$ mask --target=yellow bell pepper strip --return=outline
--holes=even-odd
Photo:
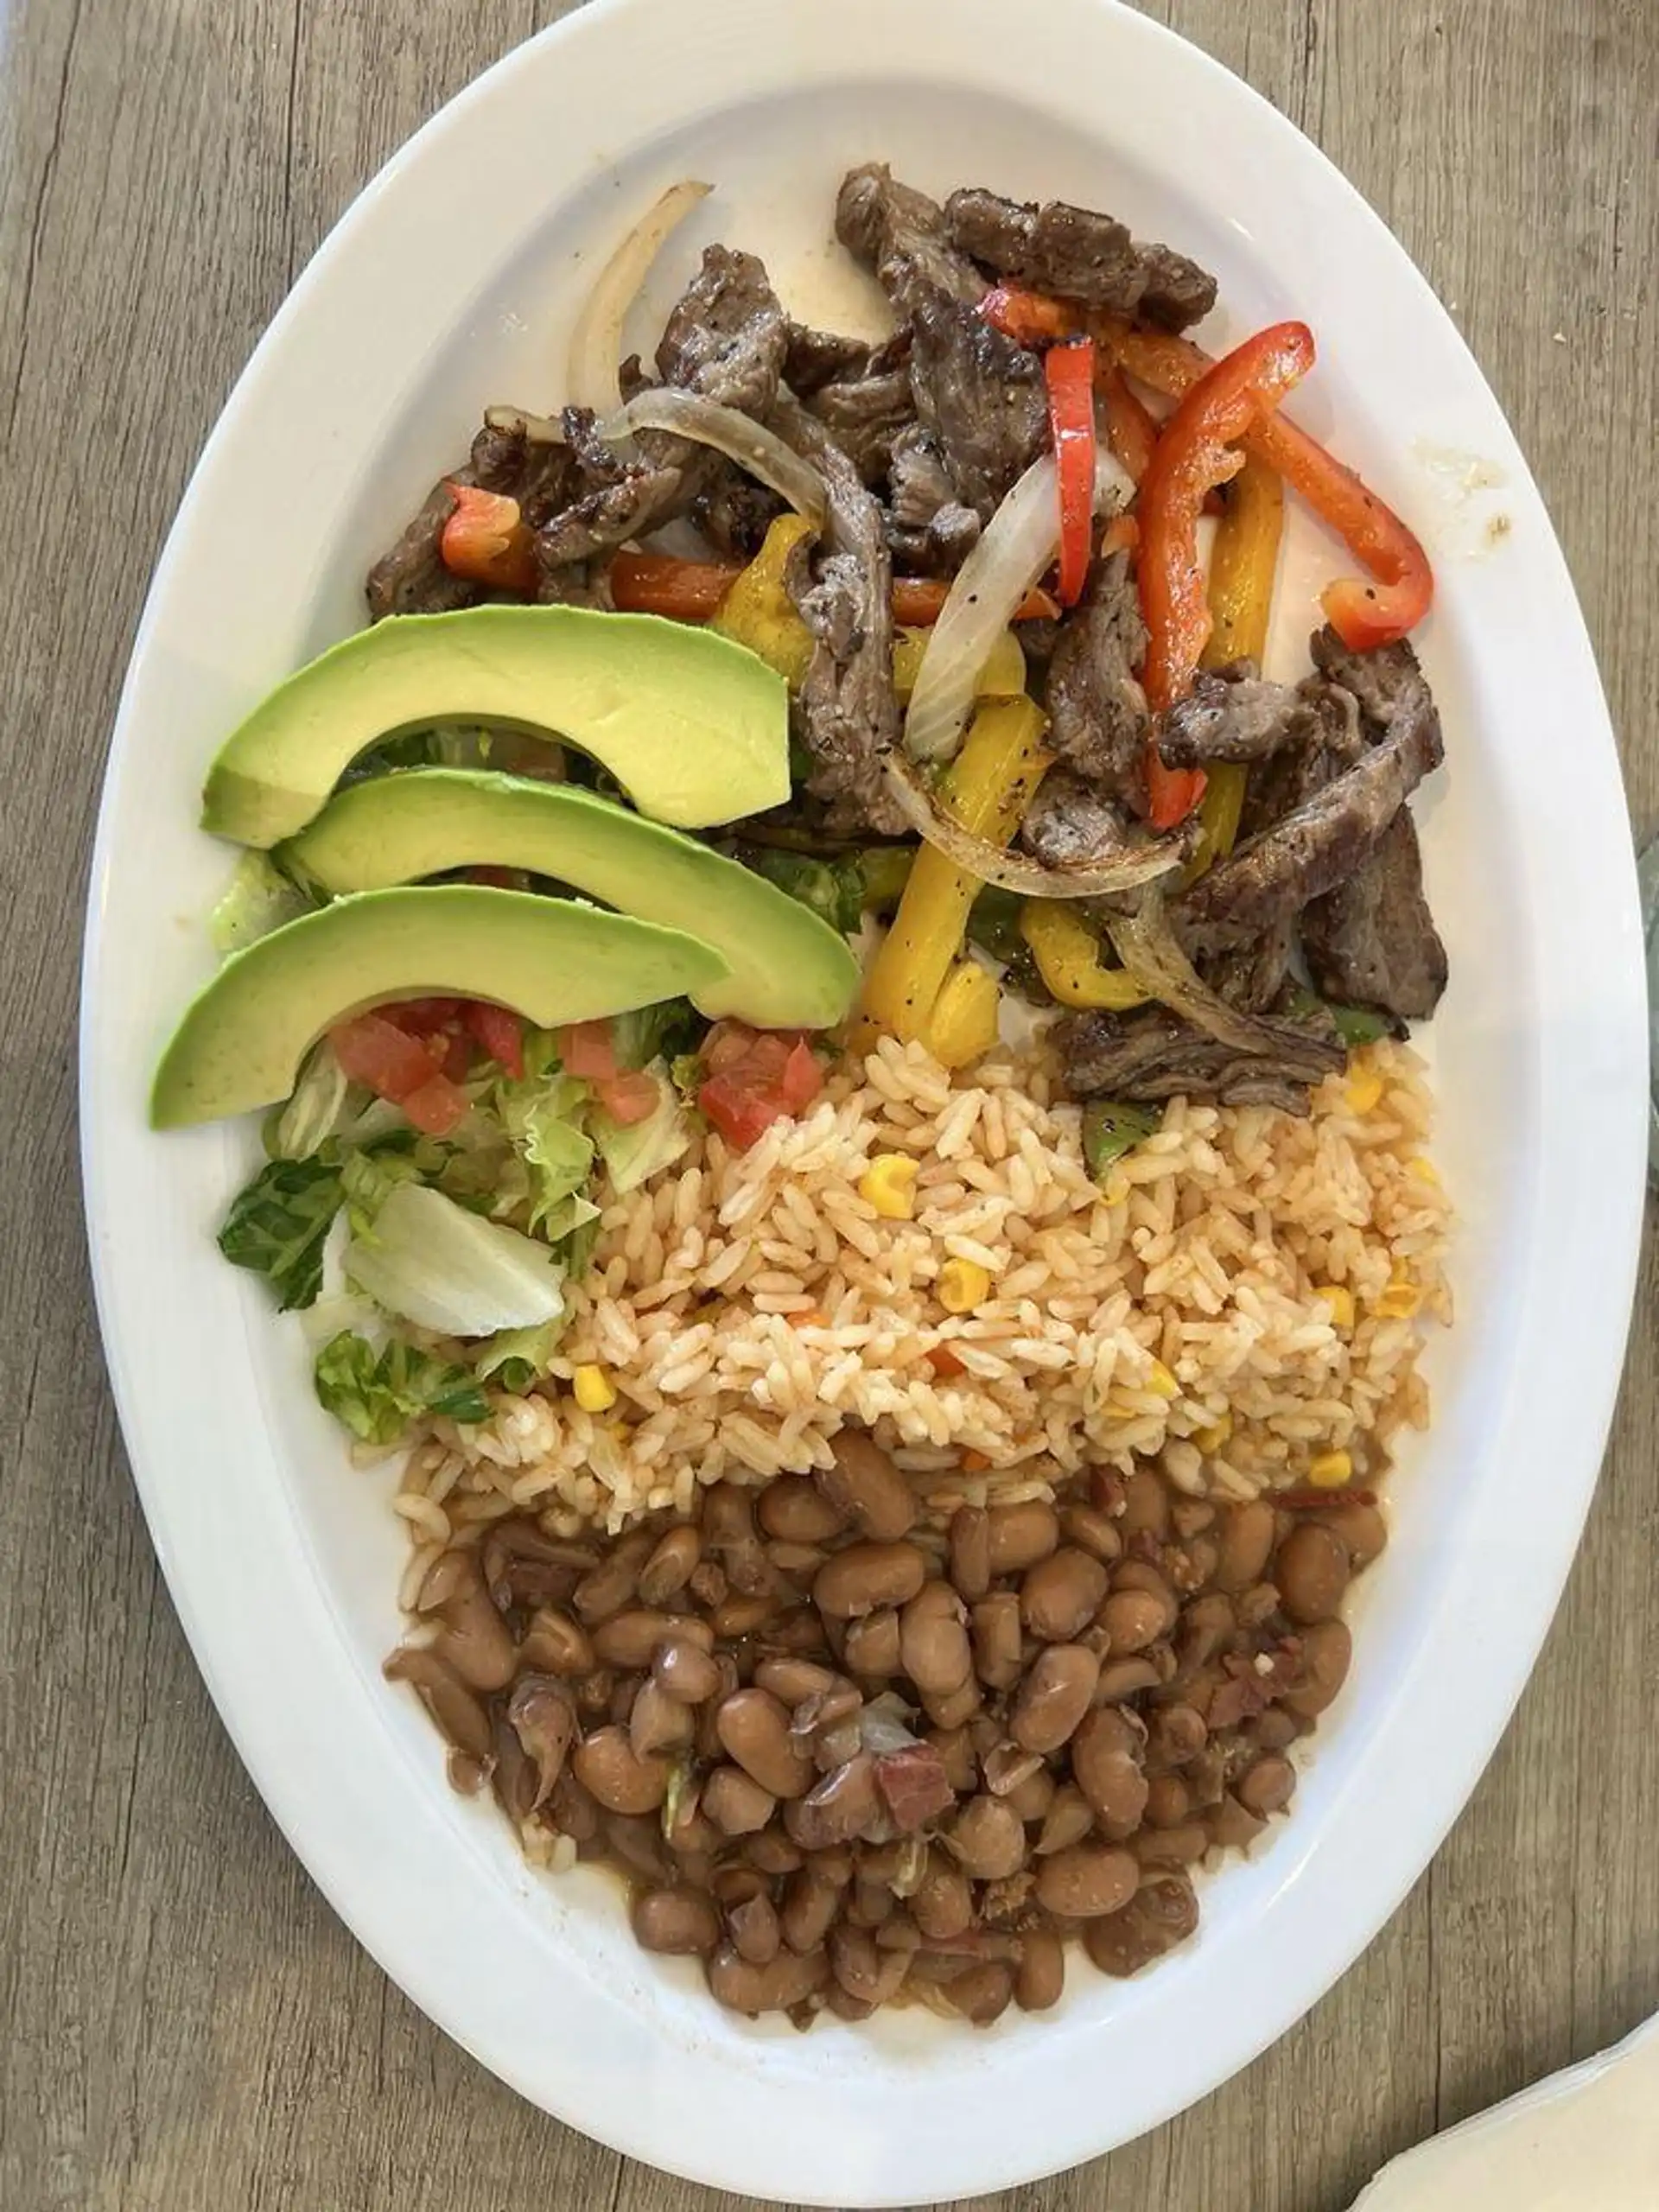
[[[791,689],[799,689],[811,658],[814,644],[788,592],[785,578],[790,561],[802,541],[816,535],[811,524],[798,514],[779,517],[770,524],[760,553],[735,578],[711,619],[712,629],[751,650],[779,673]]]
[[[987,1053],[997,1041],[1001,995],[994,977],[974,960],[963,958],[953,966],[940,989],[925,1033],[925,1041],[936,1059],[946,1068],[954,1070],[966,1065]]]
[[[949,971],[960,952],[969,913],[981,887],[979,880],[927,844],[915,860],[893,925],[867,977],[862,1010],[868,1020],[906,1040],[922,1039]],[[939,787],[942,802],[962,825],[976,836],[1005,845],[1010,841],[1052,758],[1042,743],[1046,721],[1033,702],[1024,696],[982,706]]]
[[[1433,575],[1426,551],[1408,526],[1351,470],[1281,412],[1258,422],[1244,439],[1245,448],[1271,466],[1338,535],[1374,580],[1339,579],[1326,588],[1321,601],[1325,613],[1351,651],[1364,652],[1407,635],[1427,613],[1433,597]],[[1124,370],[1155,391],[1179,398],[1214,365],[1211,357],[1185,338],[1133,327],[1114,318],[1099,317],[1093,325]]]
[[[1252,455],[1230,487],[1230,499],[1217,530],[1211,556],[1207,593],[1214,627],[1202,658],[1204,666],[1215,669],[1243,658],[1263,663],[1284,524],[1284,494],[1281,479],[1267,464]],[[1236,840],[1249,773],[1244,763],[1217,763],[1207,771],[1209,781],[1200,808],[1200,839],[1185,880],[1196,880],[1212,863],[1230,853]]]
[[[1100,943],[1069,901],[1027,899],[1020,911],[1020,934],[1031,951],[1044,984],[1059,1004],[1076,1008],[1125,1011],[1146,1003],[1146,996],[1123,969],[1106,967],[1102,961]]]
[[[976,680],[976,696],[981,699],[1019,696],[1026,691],[1027,669],[1024,653],[1013,630],[1004,630],[996,639]],[[911,697],[928,640],[925,631],[902,627],[895,632],[893,666],[894,691],[901,704]]]

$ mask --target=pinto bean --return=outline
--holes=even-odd
[[[770,1897],[763,1889],[728,1912],[727,1923],[732,1944],[747,1965],[766,1966],[777,1956],[782,1942],[778,1913]]]
[[[1071,1546],[1057,1549],[1025,1572],[1020,1593],[1021,1619],[1033,1635],[1048,1643],[1071,1643],[1089,1624],[1107,1594],[1109,1581],[1106,1567],[1093,1555]]]
[[[886,1681],[900,1670],[900,1627],[898,1611],[887,1605],[848,1623],[843,1655],[848,1671],[859,1677]]]
[[[543,1606],[534,1613],[518,1651],[519,1665],[533,1671],[572,1679],[591,1673],[597,1663],[588,1631],[568,1613],[550,1606]]]
[[[716,1726],[721,1744],[730,1758],[775,1798],[788,1799],[802,1796],[811,1787],[815,1774],[811,1762],[791,1740],[788,1710],[766,1690],[751,1687],[725,1699],[717,1711]]]
[[[591,1637],[595,1655],[601,1664],[626,1670],[640,1670],[651,1666],[658,1648],[673,1636],[677,1624],[676,1617],[654,1609],[629,1608],[611,1616],[594,1629]]]
[[[992,1580],[989,1517],[983,1509],[962,1504],[953,1513],[948,1529],[948,1570],[950,1581],[965,1601],[974,1605],[987,1595]]]
[[[705,1894],[694,1889],[679,1885],[641,1891],[635,1896],[630,1914],[635,1938],[644,1950],[661,1955],[707,1956],[717,1948],[721,1935],[719,1917],[713,1901]]]
[[[1145,1534],[1161,1542],[1169,1534],[1172,1500],[1169,1489],[1161,1478],[1149,1467],[1139,1466],[1123,1481],[1123,1510],[1118,1523],[1125,1540]]]
[[[783,1832],[774,1827],[769,1827],[749,1838],[745,1846],[745,1853],[750,1864],[770,1877],[791,1874],[803,1865],[804,1854]]]
[[[684,1523],[668,1531],[658,1543],[639,1571],[638,1593],[646,1607],[663,1607],[685,1589],[702,1557],[702,1537],[696,1527]]]
[[[474,1691],[498,1691],[512,1681],[519,1660],[514,1640],[488,1594],[476,1561],[468,1560],[436,1615],[442,1624],[432,1649],[463,1682]]]
[[[1388,1541],[1388,1525],[1379,1508],[1353,1501],[1320,1510],[1317,1520],[1338,1537],[1348,1551],[1351,1573],[1362,1573],[1383,1552]]]
[[[850,1997],[874,2008],[894,1998],[905,1980],[912,1955],[906,1948],[881,1947],[864,1927],[843,1924],[832,1929],[827,1944],[831,1968],[838,1984]]]
[[[1005,1800],[1026,1825],[1038,1823],[1046,1820],[1058,1787],[1054,1776],[1044,1766],[1039,1765],[1033,1773],[1006,1793]]]
[[[1118,1913],[1086,1923],[1083,1940],[1090,1960],[1099,1970],[1116,1978],[1129,1977],[1188,1938],[1198,1925],[1198,1907],[1190,1880],[1182,1873],[1166,1873],[1144,1883],[1131,1901]]]
[[[484,1704],[432,1648],[404,1646],[395,1651],[382,1667],[387,1679],[407,1681],[415,1688],[434,1722],[452,1748],[480,1762],[490,1758],[493,1746],[493,1731]]]
[[[1020,1599],[1014,1592],[994,1592],[974,1605],[972,1611],[972,1637],[976,1669],[982,1682],[991,1690],[1011,1688],[1020,1679],[1022,1640]]]
[[[1236,1594],[1262,1580],[1272,1553],[1276,1530],[1276,1518],[1273,1507],[1262,1498],[1231,1507],[1223,1516],[1220,1526],[1219,1554],[1214,1579],[1220,1590]]]
[[[629,1605],[637,1595],[639,1572],[654,1546],[654,1540],[648,1531],[636,1531],[620,1540],[609,1554],[577,1582],[571,1599],[575,1612],[589,1629]]]
[[[1179,1775],[1166,1773],[1151,1777],[1148,1781],[1147,1802],[1143,1817],[1147,1825],[1160,1828],[1179,1827],[1190,1817],[1192,1803],[1191,1790]]]
[[[1023,1825],[1016,1814],[1003,1802],[986,1793],[972,1798],[962,1808],[943,1840],[970,1878],[982,1880],[1000,1880],[1016,1872],[1024,1863],[1027,1848]]]
[[[1213,1845],[1224,1849],[1243,1849],[1253,1842],[1263,1833],[1267,1823],[1262,1816],[1249,1810],[1234,1794],[1228,1793],[1205,1814],[1205,1826]]]
[[[810,1545],[823,1545],[840,1533],[845,1525],[845,1517],[825,1497],[810,1475],[789,1473],[779,1476],[760,1490],[754,1513],[765,1535],[776,1541]]]
[[[941,1985],[940,1994],[947,2004],[976,2027],[989,2025],[1005,2012],[1014,1995],[1014,1973],[1007,1964],[998,1961],[988,1961],[968,1968]]]
[[[1209,1832],[1202,1823],[1193,1821],[1165,1829],[1141,1828],[1133,1836],[1129,1846],[1142,1865],[1156,1866],[1182,1866],[1198,1863],[1210,1846]]]
[[[764,1828],[777,1808],[774,1796],[739,1766],[719,1765],[705,1778],[702,1796],[702,1811],[713,1826],[724,1835],[733,1837],[749,1835]]]
[[[1129,1658],[1109,1659],[1101,1665],[1095,1700],[1096,1703],[1116,1703],[1160,1684],[1160,1669],[1154,1662],[1144,1656]],[[1109,1645],[1109,1637],[1102,1638]]]
[[[635,1753],[624,1728],[610,1725],[589,1734],[575,1749],[571,1763],[577,1777],[603,1808],[613,1812],[637,1815],[656,1811],[666,1794],[669,1770],[666,1762],[656,1758],[641,1758]]]
[[[772,1592],[742,1593],[734,1591],[709,1611],[709,1624],[721,1641],[736,1642],[758,1631],[770,1621],[778,1611],[778,1597]]]
[[[1071,1741],[1071,1764],[1075,1779],[1108,1838],[1120,1839],[1130,1834],[1140,1822],[1146,1807],[1147,1785],[1142,1765],[1143,1742],[1138,1731],[1118,1706],[1096,1707],[1078,1730]]]
[[[988,1514],[988,1532],[990,1572],[993,1577],[1022,1573],[1054,1553],[1059,1540],[1059,1522],[1053,1507],[1039,1499],[991,1507]]]
[[[888,1456],[865,1431],[842,1428],[830,1441],[831,1467],[815,1469],[813,1478],[821,1493],[845,1521],[851,1521],[866,1538],[882,1543],[893,1543],[907,1535],[918,1519],[918,1503],[908,1480]]]
[[[832,1669],[812,1661],[791,1654],[769,1656],[758,1664],[753,1678],[755,1686],[766,1690],[793,1713],[810,1698],[822,1697],[835,1689],[842,1679]]]
[[[1065,1949],[1060,1936],[1053,1929],[1038,1926],[1025,1932],[1020,1937],[1020,1957],[1014,1973],[1014,1999],[1022,2012],[1039,2012],[1052,2009],[1063,1995],[1065,1969]]]
[[[1037,1872],[1035,1894],[1039,1903],[1058,1917],[1082,1920],[1103,1916],[1120,1910],[1135,1894],[1141,1869],[1131,1853],[1103,1843],[1082,1842],[1042,1859]]]
[[[1311,1626],[1303,1638],[1300,1672],[1297,1682],[1281,1700],[1293,1713],[1310,1719],[1323,1713],[1334,1700],[1345,1681],[1351,1661],[1351,1636],[1344,1622],[1332,1620]]]
[[[929,1580],[904,1607],[899,1618],[901,1669],[924,1696],[948,1696],[969,1681],[972,1672],[972,1653],[966,1627],[967,1611],[956,1590],[944,1580]],[[935,1713],[937,1725],[951,1725]]]
[[[1177,1619],[1178,1608],[1173,1596],[1160,1595],[1150,1590],[1130,1587],[1115,1591],[1099,1609],[1099,1624],[1107,1632],[1113,1657],[1138,1656],[1168,1633]]]
[[[1045,1755],[1056,1751],[1070,1739],[1090,1707],[1099,1680],[1100,1662],[1093,1653],[1079,1644],[1052,1644],[1038,1656],[1025,1676],[1010,1711],[1009,1731],[1015,1744],[1030,1752]]]
[[[1065,1542],[1086,1551],[1109,1565],[1117,1562],[1122,1553],[1122,1539],[1118,1524],[1105,1513],[1094,1507],[1073,1503],[1060,1513],[1060,1530]]]
[[[1348,1548],[1335,1532],[1319,1522],[1302,1522],[1280,1547],[1273,1573],[1285,1612],[1299,1624],[1312,1626],[1329,1621],[1338,1614],[1351,1577]]]
[[[930,1719],[936,1726],[947,1731],[963,1726],[977,1713],[982,1703],[982,1694],[979,1683],[971,1674],[955,1690],[943,1695],[925,1692],[922,1701]]]
[[[922,1880],[909,1900],[911,1914],[924,1937],[937,1942],[957,1938],[972,1925],[974,1915],[973,1894],[969,1876],[944,1852],[937,1847],[929,1850]]]
[[[785,1942],[796,1953],[811,1954],[822,1944],[839,1915],[845,1885],[830,1881],[810,1858],[805,1866],[786,1879],[779,1920]]]
[[[1094,1811],[1075,1783],[1062,1783],[1058,1786],[1043,1821],[1034,1848],[1036,1856],[1047,1857],[1081,1840],[1094,1827]]]
[[[722,1685],[721,1671],[715,1659],[678,1630],[658,1647],[652,1661],[653,1677],[667,1695],[685,1705],[699,1705],[714,1696]]]
[[[884,1608],[903,1606],[919,1592],[927,1576],[926,1555],[913,1544],[857,1542],[832,1556],[814,1580],[812,1596],[821,1613],[836,1619],[852,1620]]]
[[[1258,1759],[1235,1783],[1235,1794],[1249,1812],[1261,1818],[1285,1809],[1294,1793],[1297,1780],[1295,1770],[1281,1754],[1268,1754]]]
[[[642,1684],[634,1699],[628,1722],[630,1741],[637,1756],[644,1758],[662,1751],[676,1750],[690,1744],[695,1731],[695,1719],[690,1708],[670,1695],[653,1675]]]
[[[743,1959],[732,1943],[721,1944],[708,1962],[707,1977],[711,1993],[722,2005],[753,2018],[771,2011],[787,2011],[801,2004],[823,1987],[829,1976],[828,1959],[819,1948],[803,1954],[785,1948],[768,1965],[754,1966]]]

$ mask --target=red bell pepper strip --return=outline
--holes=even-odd
[[[446,522],[440,540],[440,557],[450,572],[491,588],[528,593],[536,588],[537,575],[532,535],[515,499],[452,481],[447,486],[455,499],[455,509]]]
[[[1136,573],[1149,643],[1142,681],[1150,708],[1160,714],[1189,690],[1212,626],[1198,543],[1198,524],[1208,491],[1233,474],[1243,461],[1236,447],[1247,431],[1268,416],[1313,364],[1315,345],[1306,325],[1288,321],[1266,328],[1224,358],[1188,391],[1161,434],[1141,486],[1139,504],[1142,540]],[[1154,740],[1148,742],[1147,764],[1151,821],[1157,830],[1173,828],[1198,804],[1205,786],[1201,771],[1171,771],[1164,766]]]
[[[1084,592],[1092,548],[1096,448],[1094,392],[1094,344],[1085,338],[1052,346],[1044,358],[1051,429],[1057,468],[1059,518],[1059,556],[1057,594],[1063,606],[1075,606]]]
[[[1352,578],[1336,581],[1321,597],[1325,613],[1350,651],[1363,652],[1394,642],[1408,634],[1427,614],[1433,597],[1433,574],[1425,549],[1411,530],[1357,475],[1294,423],[1276,412],[1258,423],[1243,439],[1247,449],[1279,472],[1314,512],[1339,536],[1375,580],[1370,585]],[[1213,366],[1211,358],[1188,340],[1109,321],[1101,324],[1102,334],[1122,367],[1154,390],[1179,398]]]
[[[978,313],[986,321],[1020,345],[1029,347],[1049,344],[1073,335],[1079,327],[1075,314],[1057,299],[1020,287],[1004,284],[991,289],[979,302]]]
[[[1104,410],[1110,450],[1137,486],[1144,476],[1160,434],[1160,425],[1148,409],[1131,390],[1121,367],[1114,360],[1105,359],[1096,368],[1096,385]]]

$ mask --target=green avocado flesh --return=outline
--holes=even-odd
[[[681,932],[560,899],[476,886],[454,885],[379,890],[349,898],[285,925],[228,959],[188,1009],[158,1067],[150,1096],[153,1127],[178,1128],[264,1108],[289,1096],[308,1048],[329,1027],[359,1012],[391,1001],[437,995],[483,999],[508,1007],[543,1027],[604,1017],[713,988],[728,972],[719,953]]]
[[[229,738],[208,771],[201,825],[212,833],[261,849],[296,835],[319,812],[350,763],[370,747],[405,731],[460,723],[524,728],[563,738],[600,761],[645,815],[686,828],[729,822],[781,804],[789,795],[786,686],[756,655],[710,631],[651,616],[569,607],[498,605],[439,614],[391,617],[339,644],[277,686]]]
[[[307,830],[282,850],[283,861],[332,894],[363,892],[476,864],[518,868],[567,884],[645,920],[685,931],[713,946],[729,966],[730,974],[690,996],[709,1017],[733,1015],[761,1028],[826,1028],[845,1018],[859,986],[859,967],[845,941],[819,917],[754,873],[693,840],[584,791],[483,772],[419,769],[365,780],[337,794]]]

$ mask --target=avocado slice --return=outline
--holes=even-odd
[[[846,942],[818,916],[753,872],[688,837],[585,791],[481,771],[412,770],[365,780],[338,793],[305,831],[282,849],[283,861],[330,893],[363,892],[478,863],[519,868],[558,880],[648,921],[690,931],[721,954],[731,973],[691,997],[710,1016],[734,1015],[759,1027],[821,1029],[843,1020],[858,988],[860,969]]]
[[[299,832],[320,810],[349,764],[368,747],[400,732],[453,723],[488,723],[557,734],[598,760],[646,815],[687,828],[725,823],[780,804],[789,795],[786,687],[755,655],[711,632],[653,616],[571,607],[499,605],[435,614],[389,618],[337,645],[278,685],[228,739],[211,766],[204,791],[202,827],[245,844],[265,849]]]
[[[188,1007],[162,1057],[152,1086],[150,1121],[157,1129],[181,1127],[270,1106],[289,1096],[307,1049],[332,1025],[373,1005],[430,995],[474,996],[506,1006],[543,1027],[607,1016],[713,986],[727,971],[720,954],[679,931],[561,899],[469,885],[385,889],[341,900],[279,928],[228,959]]]

